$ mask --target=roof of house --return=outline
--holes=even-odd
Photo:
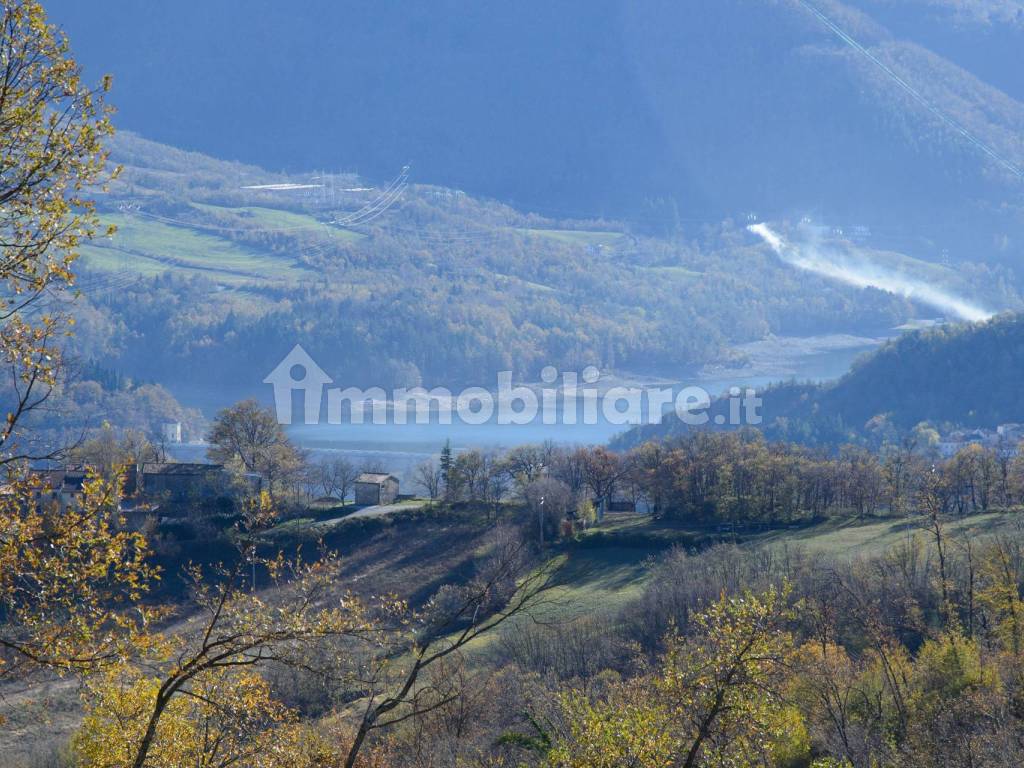
[[[356,478],[356,483],[381,484],[390,479],[397,481],[397,478],[393,475],[385,473],[362,473]]]
[[[87,475],[86,469],[81,468],[70,468],[42,469],[32,470],[32,474],[41,479],[53,489],[59,486],[66,488],[69,487],[76,489],[80,489],[84,483]]]

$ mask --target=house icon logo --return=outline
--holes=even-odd
[[[262,382],[273,386],[276,411],[279,424],[292,424],[292,393],[297,390],[304,392],[304,424],[315,424],[319,422],[323,388],[325,384],[333,383],[332,379],[324,372],[301,346],[296,344],[288,354],[267,376]]]

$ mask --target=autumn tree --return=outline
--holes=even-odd
[[[443,480],[442,472],[431,458],[417,465],[414,473],[416,482],[427,495],[431,502],[435,501],[439,496]]]
[[[952,598],[953,587],[950,570],[949,540],[945,530],[944,519],[949,497],[947,481],[935,467],[925,474],[918,492],[917,504],[922,516],[921,525],[933,539],[937,555],[939,588],[941,599],[941,609],[944,622],[949,623],[956,620],[955,607]]]
[[[549,541],[557,534],[560,524],[575,512],[576,502],[569,487],[557,479],[544,476],[526,486],[523,490],[523,495],[531,520],[531,525],[538,533],[539,540],[542,547],[546,537]]]
[[[574,693],[564,697],[563,706],[569,727],[548,755],[546,765],[555,768],[629,765],[646,768],[668,765],[685,767],[765,764],[778,740],[786,738],[786,712],[782,698],[786,662],[792,650],[792,640],[784,627],[791,615],[786,603],[786,592],[772,588],[760,595],[723,596],[695,617],[689,634],[669,636],[668,649],[657,671],[651,676],[617,685],[605,701],[591,702]]]
[[[574,496],[578,498],[582,493],[586,484],[585,477],[585,469],[587,454],[586,448],[567,448],[554,453],[552,462],[548,472],[551,476],[559,480],[569,487]]]
[[[875,513],[876,507],[882,496],[883,473],[876,456],[865,449],[847,444],[841,448],[840,458],[845,484],[845,491],[848,502],[859,518]]]
[[[579,692],[570,692],[562,696],[561,703],[568,730],[546,757],[545,768],[617,768],[624,766],[651,768],[676,764],[680,745],[670,713],[664,705],[651,699],[645,686],[634,684],[619,687],[608,700],[592,702]]]
[[[449,497],[453,501],[464,499],[468,501],[481,501],[487,498],[489,475],[489,464],[487,456],[481,451],[477,449],[471,449],[462,452],[454,458],[450,472],[452,488],[459,488],[459,493]]]
[[[109,120],[111,109],[103,101],[111,81],[106,77],[98,88],[84,84],[79,66],[71,56],[66,38],[47,21],[42,6],[31,0],[4,2],[0,22],[0,287],[0,354],[9,372],[3,398],[8,417],[0,430],[0,462],[41,455],[31,447],[18,448],[18,429],[23,417],[45,402],[56,383],[60,366],[59,340],[70,328],[55,302],[49,300],[56,291],[74,286],[73,266],[81,242],[96,235],[101,226],[89,193],[114,175],[107,172],[107,153],[101,142],[114,131]]]
[[[135,653],[87,689],[85,721],[75,743],[88,766],[226,766],[274,754],[280,727],[294,720],[294,714],[274,699],[260,676],[261,667],[272,662],[334,671],[341,662],[325,655],[323,641],[344,638],[369,641],[377,629],[362,602],[351,595],[337,596],[334,587],[339,575],[339,560],[327,551],[314,561],[257,555],[256,537],[275,521],[275,509],[267,492],[249,502],[238,541],[239,557],[210,571],[194,565],[185,569],[195,611],[174,633],[157,633],[135,644]],[[267,597],[254,591],[247,575],[250,567],[265,571],[273,588]],[[265,760],[267,765],[290,765],[281,753],[282,763]]]
[[[544,472],[546,468],[546,451],[541,445],[522,445],[510,449],[505,455],[504,460],[509,474],[520,487],[525,487],[539,478]]]
[[[230,673],[223,667],[198,677],[188,689],[188,694],[174,697],[161,715],[156,735],[146,749],[145,765],[155,768],[176,768],[183,765],[200,765],[212,768],[225,768],[241,763],[269,768],[299,768],[316,765],[317,754],[329,754],[326,744],[317,745],[318,735],[315,729],[300,724],[295,713],[274,698],[264,677],[249,669]],[[87,696],[89,710],[71,745],[78,764],[84,768],[122,768],[133,764],[140,747],[138,737],[147,715],[160,694],[161,681],[135,668],[120,668],[88,681]]]
[[[1007,700],[996,666],[985,656],[978,642],[963,635],[957,626],[926,642],[915,655],[910,676],[909,720],[902,746],[908,764],[938,768],[955,765],[1019,765],[1024,755],[1020,740],[1019,723],[1011,714],[1013,705]]]
[[[920,458],[915,452],[917,445],[915,440],[911,437],[897,445],[889,446],[885,452],[883,462],[883,475],[890,514],[905,515],[911,505],[914,478],[920,475]]]
[[[979,564],[980,587],[977,594],[978,601],[989,617],[991,627],[1003,648],[1018,659],[1024,649],[1024,601],[1021,597],[1020,586],[1024,581],[1024,554],[1020,542],[1000,536],[982,545],[979,555]]]
[[[0,499],[0,646],[3,650],[0,671],[8,675],[44,667],[61,671],[86,671],[118,658],[147,614],[133,607],[155,574],[145,563],[146,544],[141,536],[124,531],[118,510],[121,487],[117,478],[91,477],[85,485],[80,503],[63,511],[48,502],[40,481],[24,473],[20,460],[54,453],[52,445],[39,452],[23,429],[26,416],[47,401],[60,372],[60,339],[70,330],[55,294],[74,285],[73,265],[81,242],[97,234],[101,226],[89,193],[101,188],[116,172],[107,172],[107,153],[102,143],[113,131],[104,97],[111,83],[107,78],[97,87],[86,86],[64,35],[47,22],[42,6],[31,0],[11,0],[0,8],[0,353],[10,377],[2,392],[6,418],[0,430],[0,458],[10,481]]]
[[[128,429],[120,433],[106,422],[97,434],[70,449],[68,456],[73,461],[96,469],[106,477],[111,477],[117,471],[129,465],[159,461],[159,450],[139,431]]]
[[[129,653],[138,634],[154,613],[137,605],[157,573],[147,562],[148,549],[141,534],[125,531],[118,507],[121,496],[120,478],[105,479],[96,474],[87,479],[80,502],[64,509],[46,499],[40,479],[31,477],[14,481],[0,497],[0,603],[3,619],[0,623],[0,677],[26,673],[43,668],[62,672],[88,672],[102,665],[112,663]]]
[[[694,632],[688,637],[671,638],[665,672],[658,684],[682,729],[682,766],[719,765],[754,762],[768,751],[781,705],[781,688],[785,663],[792,648],[792,639],[785,629],[785,622],[791,615],[786,605],[787,592],[771,588],[761,595],[746,593],[737,597],[724,596],[695,618]]]
[[[360,473],[358,469],[349,461],[344,458],[331,458],[314,465],[313,477],[319,489],[325,496],[339,499],[344,504],[347,497]]]
[[[257,473],[265,480],[271,493],[297,476],[304,464],[304,456],[291,442],[278,422],[272,409],[263,407],[253,398],[220,411],[214,420],[207,438],[210,446],[207,452],[209,460],[235,468],[238,472]]]
[[[628,467],[619,456],[601,445],[588,452],[584,460],[584,480],[594,497],[598,511],[599,518],[603,515],[618,484],[627,471]]]

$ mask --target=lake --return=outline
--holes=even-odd
[[[413,467],[425,459],[436,455],[447,439],[455,450],[508,448],[515,445],[548,441],[563,444],[603,444],[630,427],[605,420],[598,409],[599,418],[595,424],[542,424],[538,418],[533,423],[518,425],[498,424],[496,418],[479,425],[462,423],[455,419],[452,424],[439,424],[435,413],[430,424],[342,424],[292,425],[286,429],[293,440],[319,456],[344,455],[361,464],[374,463],[402,477],[409,477]],[[724,368],[696,372],[689,380],[676,381],[621,377],[610,383],[642,387],[671,385],[675,389],[693,385],[701,387],[714,396],[724,393],[731,387],[762,388],[771,383],[792,380],[818,382],[840,378],[858,356],[876,347],[885,340],[887,334],[874,337],[833,335],[813,337],[773,337],[736,348],[747,358],[748,365],[733,369]]]

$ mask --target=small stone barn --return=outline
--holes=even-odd
[[[354,484],[355,504],[360,505],[381,505],[394,503],[399,492],[399,480],[391,474],[375,473],[361,473]]]

